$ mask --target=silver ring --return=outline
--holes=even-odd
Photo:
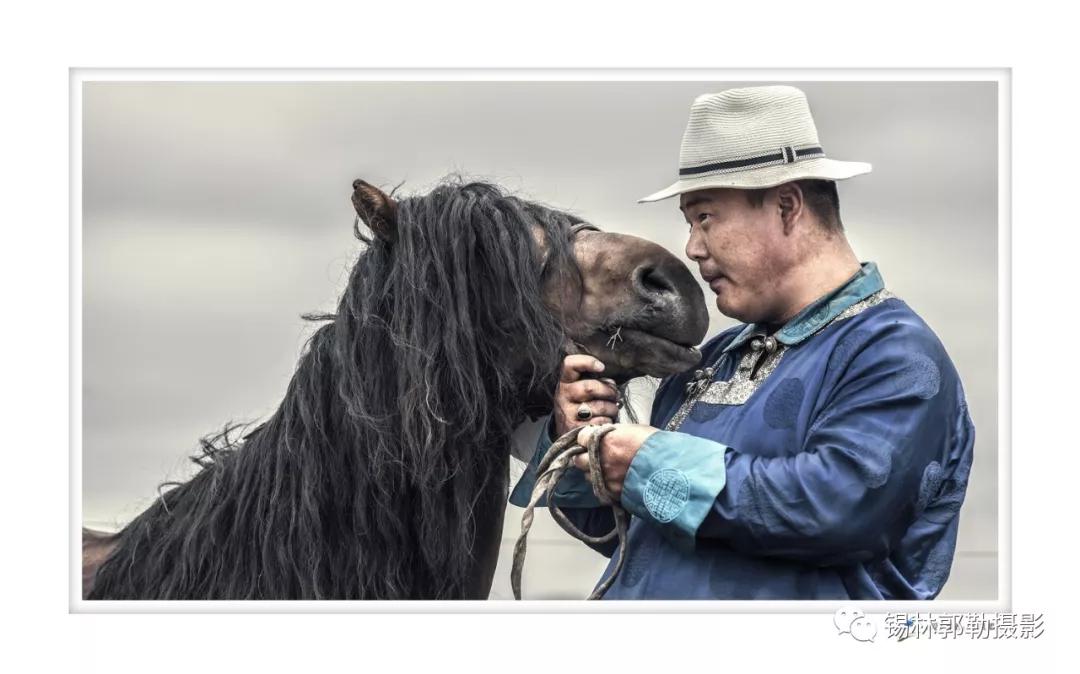
[[[593,413],[591,409],[587,403],[582,402],[576,413],[577,420],[586,421],[593,417]]]

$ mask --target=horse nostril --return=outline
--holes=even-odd
[[[643,266],[635,270],[635,285],[642,294],[648,298],[676,293],[675,284],[668,278],[663,269],[651,266]]]

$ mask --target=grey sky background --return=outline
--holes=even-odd
[[[649,237],[684,258],[686,228],[674,200],[638,205],[635,200],[674,181],[680,142],[690,104],[698,94],[756,83],[706,82],[584,83],[415,82],[407,83],[87,83],[83,90],[83,511],[84,522],[111,527],[127,522],[155,497],[158,483],[191,475],[187,459],[201,437],[231,420],[258,420],[277,407],[310,329],[298,315],[334,306],[359,245],[352,237],[351,181],[356,178],[410,192],[425,191],[451,171],[495,181],[529,198],[578,212],[601,227]],[[977,432],[975,463],[964,508],[956,564],[942,598],[995,599],[997,591],[998,446],[997,335],[997,87],[996,83],[793,82],[807,93],[827,156],[873,163],[873,173],[839,183],[843,221],[859,258],[878,262],[887,286],[917,310],[941,338],[963,378]],[[527,596],[585,597],[604,561],[538,516],[525,577]],[[508,565],[497,572],[493,597],[508,597]],[[711,305],[711,335],[732,323]],[[507,514],[508,551],[521,514],[511,506]]]

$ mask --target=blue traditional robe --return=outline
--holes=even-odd
[[[704,345],[701,370],[664,379],[657,393],[650,419],[658,429],[641,447],[628,469],[621,500],[631,516],[625,566],[605,599],[930,599],[940,592],[949,574],[957,538],[958,518],[972,463],[974,434],[959,376],[938,338],[909,306],[886,290],[875,264],[867,263],[846,284],[807,307],[771,336],[753,323],[726,330]],[[582,530],[598,536],[614,527],[610,508],[599,506],[582,472],[568,471],[553,498]],[[539,439],[537,453],[509,500],[524,507],[535,483],[535,468],[551,440],[546,430]],[[610,558],[618,547],[615,541],[596,548]],[[613,571],[612,561],[601,580]]]

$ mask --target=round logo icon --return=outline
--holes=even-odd
[[[644,503],[648,511],[658,522],[665,523],[669,522],[676,518],[686,506],[689,498],[689,483],[685,475],[680,470],[668,468],[655,472],[647,481],[644,492]]]

